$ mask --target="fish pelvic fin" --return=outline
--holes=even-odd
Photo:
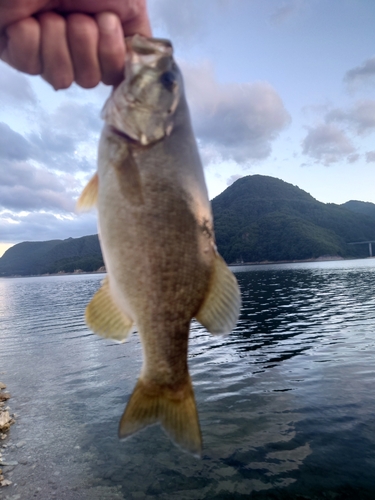
[[[126,438],[146,427],[158,423],[160,423],[170,438],[180,447],[184,450],[196,456],[200,457],[202,448],[202,439],[192,384],[189,378],[184,388],[179,390],[174,393],[171,389],[165,389],[159,386],[149,389],[143,381],[139,379],[123,414],[119,424],[119,438]]]
[[[86,308],[85,317],[86,322],[90,329],[100,336],[113,339],[121,342],[125,341],[131,332],[134,323],[132,319],[120,310],[113,300],[111,295],[108,277],[103,280],[101,288],[96,293]]]
[[[98,173],[95,173],[94,175],[85,187],[82,192],[76,204],[76,209],[79,211],[88,211],[96,206],[97,202],[98,194]]]
[[[215,260],[209,289],[205,299],[195,318],[212,334],[224,334],[228,333],[235,327],[239,314],[241,306],[241,299],[240,290],[234,274],[230,271],[222,257],[217,252]]]

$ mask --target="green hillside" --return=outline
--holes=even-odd
[[[297,187],[275,178],[258,175],[253,175],[239,179],[212,201],[218,249],[228,263],[239,261],[249,262],[269,260],[296,260],[314,258],[325,256],[354,257],[367,257],[368,253],[367,245],[351,246],[346,244],[350,242],[375,239],[375,224],[371,218],[334,204],[325,204],[317,201],[310,195]]]
[[[340,205],[340,206],[349,210],[353,212],[368,216],[374,218],[375,218],[375,205],[374,203],[352,200]]]
[[[8,249],[0,259],[0,276],[19,275],[29,275],[51,273],[56,273],[61,271],[72,272],[77,269],[85,271],[93,271],[104,265],[101,253],[99,241],[97,235],[92,235],[79,238],[69,238],[65,240],[54,240],[42,242],[22,242]]]

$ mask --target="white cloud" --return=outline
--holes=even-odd
[[[204,19],[206,19],[205,11],[208,3],[197,0],[181,0],[177,2],[174,0],[151,0],[149,3],[150,11],[150,15],[154,25],[162,27],[168,34],[172,40],[183,39],[190,42],[194,40],[197,34],[202,32],[204,28]]]
[[[91,103],[77,103],[79,102],[69,100],[61,103],[55,111],[49,115],[48,120],[49,124],[66,133],[74,134],[74,138],[82,140],[87,140],[93,133],[98,135],[103,125],[103,122],[100,117],[101,106]]]
[[[239,163],[248,164],[252,161],[264,159],[270,155],[272,142],[291,121],[290,115],[286,110],[280,97],[272,86],[266,82],[220,84],[215,78],[212,66],[208,63],[197,65],[190,65],[183,62],[182,69],[185,77],[186,91],[192,115],[195,132],[202,145],[211,148],[215,156],[227,160],[232,159]]]
[[[235,175],[231,175],[226,181],[228,187],[229,186],[233,184],[234,182],[244,176],[240,175],[241,174],[233,174]]]
[[[0,122],[0,159],[13,160],[25,160],[31,157],[32,153],[32,147],[30,143],[20,134],[11,129],[6,123]]]
[[[352,164],[353,163],[357,162],[360,157],[361,156],[357,153],[356,153],[349,155],[347,158],[348,163]]]
[[[375,56],[368,59],[362,63],[362,65],[358,66],[347,71],[344,77],[344,81],[348,84],[350,88],[354,89],[360,86],[368,84],[375,84]]]
[[[307,135],[303,141],[303,153],[326,165],[340,161],[353,154],[355,149],[350,140],[343,131],[333,124],[321,124],[317,126],[309,128]]]
[[[0,82],[0,108],[4,107],[2,116],[5,121],[9,114],[9,104],[17,117],[12,121],[12,128],[6,123],[0,121],[0,229],[1,241],[16,242],[27,240],[42,240],[69,237],[76,237],[97,232],[95,214],[75,215],[75,201],[82,189],[82,174],[95,171],[97,146],[101,127],[100,110],[109,89],[103,86],[85,94],[76,89],[56,95],[56,102],[48,92],[44,103],[38,101],[32,87],[32,80],[1,63]]]
[[[20,104],[25,105],[36,105],[38,100],[29,80],[26,76],[0,61],[0,102],[2,106],[19,106]]]
[[[78,187],[71,177],[60,177],[44,168],[39,168],[29,163],[23,162],[10,162],[2,161],[0,171],[0,207],[16,211],[33,210],[55,210],[61,212],[73,212],[75,205],[73,198]]]
[[[270,16],[271,23],[276,24],[282,24],[288,20],[300,10],[303,4],[302,0],[291,0],[278,5],[273,11]]]
[[[70,237],[79,237],[97,233],[97,226],[96,215],[91,213],[79,216],[62,217],[51,213],[41,212],[22,214],[16,214],[4,211],[0,215],[0,231],[2,242],[41,241],[56,239],[64,239]]]
[[[374,162],[375,162],[375,150],[371,151],[366,152],[366,161],[367,163]]]
[[[375,129],[375,100],[367,99],[358,101],[350,109],[346,110],[338,108],[330,111],[326,116],[326,120],[328,123],[334,121],[347,123],[358,135],[362,135],[371,132]]]

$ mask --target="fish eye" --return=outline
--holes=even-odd
[[[167,71],[163,73],[160,78],[160,81],[162,84],[166,89],[171,91],[173,88],[176,82],[176,78],[173,72],[169,71]]]

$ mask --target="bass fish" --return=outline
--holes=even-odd
[[[81,194],[77,207],[86,210],[97,204],[99,233],[107,276],[86,309],[86,323],[93,331],[103,337],[124,341],[136,326],[141,339],[143,354],[143,364],[140,376],[119,424],[119,438],[125,438],[150,425],[159,423],[176,444],[195,455],[201,455],[202,441],[195,400],[187,362],[189,329],[192,318],[196,318],[207,330],[216,335],[230,332],[236,324],[241,304],[240,293],[236,279],[218,253],[215,244],[212,215],[201,162],[191,124],[180,71],[173,57],[172,44],[167,40],[147,38],[137,35],[126,39],[127,57],[124,80],[113,90],[101,113],[105,123],[99,144],[97,172]]]

